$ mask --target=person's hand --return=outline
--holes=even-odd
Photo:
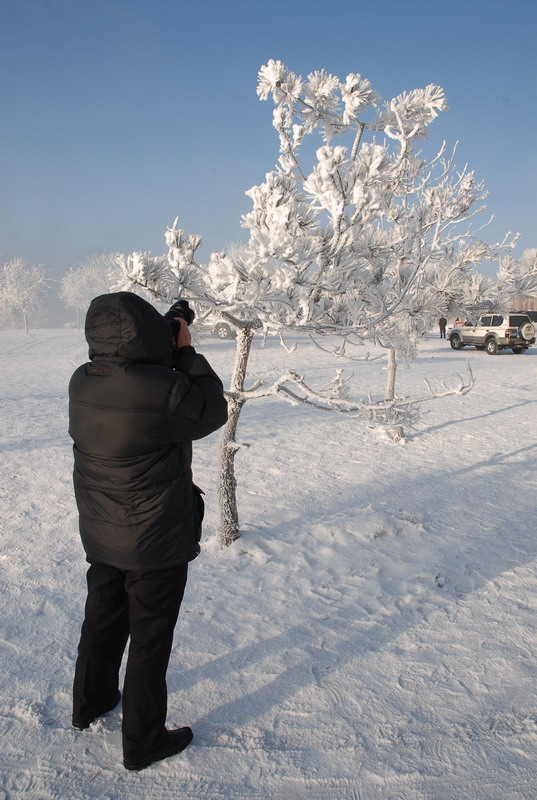
[[[182,318],[175,318],[179,325],[179,331],[177,337],[177,348],[185,347],[186,346],[190,346],[192,342],[191,335],[187,322]]]

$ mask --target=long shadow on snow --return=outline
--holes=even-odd
[[[379,621],[372,622],[363,607],[357,615],[355,605],[349,605],[333,610],[333,615],[325,620],[307,620],[307,624],[297,625],[275,636],[225,654],[214,659],[203,666],[169,675],[168,680],[170,691],[183,691],[203,680],[214,681],[221,684],[223,675],[230,674],[230,680],[236,680],[240,672],[260,673],[260,668],[254,666],[278,652],[291,653],[301,650],[307,654],[299,662],[286,668],[265,685],[222,705],[217,706],[196,721],[197,727],[207,723],[242,723],[259,717],[274,707],[281,707],[282,703],[310,684],[321,686],[322,677],[330,667],[340,668],[352,660],[383,649],[416,621],[416,611],[405,606],[387,614]],[[355,635],[344,638],[333,627],[336,615],[340,626],[356,625]],[[335,641],[327,648],[330,639]],[[402,622],[407,616],[409,622]]]
[[[504,413],[509,413],[518,408],[528,405],[536,403],[536,400],[526,400],[519,403],[512,404],[511,406],[502,408],[492,411],[484,412],[484,413],[469,417],[459,418],[455,420],[450,420],[413,433],[409,436],[409,440],[411,441],[419,438],[426,434],[456,425],[462,424],[492,416],[500,415]]]
[[[398,603],[394,596],[395,610],[386,613],[380,620],[371,619],[363,607],[352,604],[334,609],[327,621],[310,619],[273,637],[226,654],[200,667],[169,676],[174,689],[183,690],[203,679],[221,681],[224,674],[233,675],[246,666],[251,673],[255,665],[278,652],[292,652],[302,648],[308,654],[297,663],[286,668],[269,683],[239,698],[216,707],[198,720],[198,724],[205,722],[243,722],[256,718],[295,694],[309,684],[320,684],[323,663],[336,665],[338,669],[351,660],[382,650],[397,637],[423,622],[424,616],[417,608]],[[362,498],[349,497],[349,503],[319,508],[325,521],[344,507],[347,516],[352,519],[352,508],[361,509],[368,506],[386,511],[386,502],[393,508],[398,505],[408,511],[424,513],[428,530],[435,526],[435,517],[439,518],[437,537],[439,556],[442,560],[442,509],[450,509],[454,498],[463,503],[461,475],[474,471],[478,474],[501,471],[502,476],[494,478],[494,483],[501,487],[506,461],[525,452],[537,451],[537,444],[479,462],[448,473],[443,472],[434,477],[428,476],[404,477],[388,485],[369,484],[361,487]],[[527,525],[528,509],[509,503],[495,505],[496,517],[491,521],[490,511],[479,507],[479,492],[472,493],[467,512],[467,524],[461,532],[460,550],[473,550],[472,561],[479,566],[479,572],[473,576],[475,592],[495,578],[537,558],[537,538]],[[353,623],[356,634],[345,638],[337,636],[333,628],[335,622],[340,626]],[[334,646],[325,654],[318,645],[321,631],[323,640],[335,636]],[[444,608],[464,602],[464,597],[445,595]],[[291,536],[294,524],[288,520],[280,526],[283,538]],[[295,525],[301,530],[311,517],[307,514],[296,518]],[[505,532],[495,543],[499,546],[491,546],[491,534]],[[526,464],[528,468],[537,468],[537,457]],[[270,531],[271,537],[278,538],[278,527]],[[479,526],[481,514],[488,524]]]

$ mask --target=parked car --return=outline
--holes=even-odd
[[[202,331],[216,335],[219,339],[230,339],[235,338],[236,332],[233,326],[225,320],[216,316],[208,316],[210,317],[203,318],[196,323]]]
[[[224,320],[219,320],[212,326],[212,331],[218,338],[225,339],[235,338],[236,333],[234,328],[230,324]]]
[[[510,349],[517,354],[524,353],[527,348],[535,342],[535,327],[528,315],[524,313],[514,313],[488,314],[482,315],[476,325],[467,321],[464,325],[452,328],[449,332],[449,338],[451,346],[454,350],[459,350],[466,346],[473,346],[477,349],[486,350],[488,354],[493,355],[504,349]]]

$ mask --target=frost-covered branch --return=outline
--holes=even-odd
[[[372,357],[369,351],[360,356],[353,354],[352,355],[347,352],[347,345],[362,347],[364,342],[361,340],[357,342],[351,340],[351,334],[354,338],[354,333],[345,335],[340,342],[333,344],[329,347],[323,346],[316,337],[310,334],[309,338],[318,349],[337,358],[343,358],[359,362],[372,362],[380,359],[384,356],[380,354]]]
[[[420,417],[420,408],[426,402],[454,395],[465,395],[473,389],[476,380],[468,363],[466,376],[458,375],[457,384],[449,386],[445,381],[440,387],[433,387],[428,380],[424,379],[429,393],[420,397],[411,398],[399,396],[391,400],[381,400],[374,402],[371,398],[364,400],[339,396],[334,386],[341,386],[341,375],[337,374],[334,382],[323,390],[315,390],[307,384],[303,376],[292,372],[284,379],[274,384],[273,389],[287,401],[295,405],[299,404],[310,405],[319,410],[350,414],[359,414],[372,424],[389,429],[401,426],[414,429]]]

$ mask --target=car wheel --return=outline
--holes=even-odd
[[[486,342],[486,350],[489,355],[494,355],[498,353],[498,344],[496,340],[492,338]]]
[[[219,323],[215,328],[215,332],[218,338],[225,339],[229,339],[232,335],[230,326],[225,323]]]
[[[463,349],[464,345],[461,338],[458,334],[454,334],[450,337],[450,341],[451,347],[455,350]]]
[[[516,354],[523,354],[526,348],[522,346],[513,346],[512,348],[512,352]]]

